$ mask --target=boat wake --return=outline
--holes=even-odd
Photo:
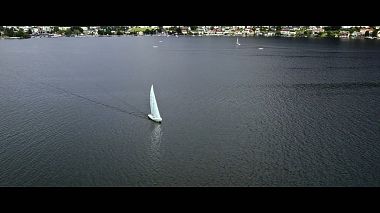
[[[106,104],[90,98],[77,94],[65,89],[58,87],[54,85],[42,82],[39,82],[42,84],[56,89],[65,93],[90,102],[95,104],[103,106],[113,110],[128,114],[133,116],[149,120],[146,116],[141,113],[143,112],[135,112],[127,111],[121,108],[107,104]]]
[[[124,104],[126,104],[134,108],[137,112],[131,111],[126,110],[121,108],[98,101],[84,96],[73,92],[68,90],[48,83],[37,81],[31,78],[24,76],[22,78],[18,76],[10,75],[4,73],[0,73],[2,75],[20,80],[22,80],[35,85],[43,85],[60,91],[64,93],[87,101],[116,111],[131,115],[132,116],[149,120],[146,116],[145,113],[138,110],[133,106],[124,102]],[[28,79],[28,81],[25,80]]]
[[[110,96],[111,96],[116,99],[120,101],[122,103],[127,107],[134,108],[132,109],[139,113],[141,113],[141,115],[145,115],[146,113],[141,111],[136,107],[126,102],[124,102],[126,101],[118,97],[113,95],[106,89],[102,86],[98,84],[95,85],[100,88]]]

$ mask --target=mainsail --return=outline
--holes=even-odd
[[[153,118],[154,119],[158,120],[162,120],[158,109],[157,102],[155,96],[153,85],[151,86],[150,95],[150,104],[151,114]]]

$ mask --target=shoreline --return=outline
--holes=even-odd
[[[53,35],[47,36],[43,35],[45,36],[32,36],[28,38],[16,37],[5,37],[1,36],[0,39],[3,40],[13,40],[17,39],[21,40],[28,39],[49,38],[49,39],[56,38],[87,38],[108,37],[226,37],[257,38],[285,38],[304,39],[308,38],[309,39],[334,39],[355,40],[380,40],[380,37],[329,37],[307,36],[254,36],[232,35],[83,35],[75,36]]]

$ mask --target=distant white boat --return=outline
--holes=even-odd
[[[62,36],[62,35],[57,34],[53,34],[48,37],[53,38],[63,37]]]
[[[154,44],[153,48],[157,48],[159,46],[155,46]]]
[[[264,48],[260,47],[261,48],[257,48],[261,50]]]
[[[236,44],[236,45],[240,45],[240,44],[238,40],[238,39],[237,37]]]
[[[153,85],[151,86],[150,95],[150,105],[151,113],[149,114],[148,115],[149,118],[154,121],[159,123],[163,120],[162,119],[159,112],[155,95],[153,87]]]
[[[164,41],[160,40],[159,43],[160,41],[160,43]]]

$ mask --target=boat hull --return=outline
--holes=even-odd
[[[156,122],[161,123],[162,119],[160,116],[159,118],[152,116],[154,115],[148,114],[148,117],[152,120]]]

